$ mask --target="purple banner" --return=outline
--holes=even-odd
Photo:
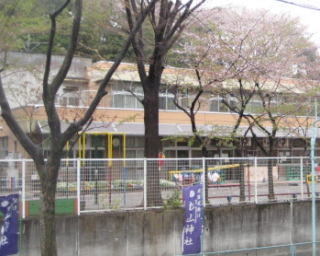
[[[6,196],[0,196],[0,211],[3,215],[3,223],[1,224],[0,239],[0,255],[3,256],[12,255],[18,253],[18,245],[19,223],[19,218],[18,207],[19,195],[17,194]]]
[[[190,254],[196,254],[201,252],[201,238],[203,230],[203,207],[202,188],[202,184],[197,184],[199,185],[194,185],[183,189],[183,195],[185,208],[184,221],[184,225],[182,238],[183,246],[183,255]]]

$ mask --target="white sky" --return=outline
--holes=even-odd
[[[304,8],[298,7],[273,0],[207,0],[206,5],[209,8],[217,6],[226,7],[244,7],[250,9],[264,9],[268,10],[273,13],[283,13],[291,15],[293,17],[299,17],[302,24],[306,26],[309,32],[312,36],[312,40],[320,47],[320,11],[309,10]],[[315,7],[320,8],[320,0],[296,0],[295,2],[311,4]]]

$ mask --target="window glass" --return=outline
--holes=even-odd
[[[219,112],[219,100],[216,98],[214,98],[210,100],[210,111],[217,112]]]
[[[140,109],[144,108],[143,107],[142,103],[138,100],[136,98],[136,108]],[[142,94],[140,97],[138,94],[138,97],[141,101],[143,98]]]
[[[112,106],[116,108],[123,108],[124,106],[124,95],[120,94],[117,94],[113,95],[113,97]]]
[[[229,112],[229,108],[224,104],[222,102],[222,98],[220,97],[215,97],[210,100],[210,111],[217,112]]]
[[[230,98],[229,103],[233,110],[234,108],[236,111],[238,106],[239,108],[239,103],[237,99],[235,97],[231,97],[233,98]]]
[[[124,107],[126,108],[130,108],[134,109],[136,106],[136,101],[137,101],[135,97],[132,95],[125,95],[125,103]]]
[[[131,148],[135,147],[135,137],[132,137],[130,136],[126,138],[126,144],[127,148]]]
[[[136,158],[144,158],[144,150],[137,150],[136,153]],[[142,162],[141,164],[143,164]]]
[[[160,96],[159,99],[159,108],[162,109],[166,109],[166,97],[164,96]]]
[[[144,147],[144,137],[136,137],[136,147]]]
[[[202,157],[202,153],[201,150],[192,150],[192,156],[193,158],[197,158]]]
[[[191,104],[189,104],[189,98],[188,97],[184,97],[180,99],[180,102],[182,103],[180,103],[183,108],[189,108]]]
[[[263,110],[262,102],[261,101],[256,99],[253,99],[248,103],[246,108],[247,112],[252,113],[261,113]]]
[[[165,157],[168,158],[176,158],[176,151],[174,150],[166,150],[165,153]]]
[[[229,108],[222,102],[222,99],[220,99],[219,102],[219,112],[229,112]]]
[[[170,110],[176,110],[177,109],[174,103],[174,98],[172,97],[168,97],[167,100],[167,109]]]
[[[93,148],[100,147],[105,147],[106,141],[106,140],[104,135],[94,135],[92,136],[91,137],[91,145]]]
[[[127,150],[126,153],[127,158],[136,158],[136,151],[134,150]]]

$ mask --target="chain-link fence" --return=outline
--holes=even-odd
[[[206,184],[207,189],[204,190],[204,203],[214,205],[245,203],[257,203],[271,201],[281,201],[311,198],[311,163],[310,158],[302,157],[288,158],[230,158],[142,159],[66,159],[62,160],[57,185],[57,213],[74,213],[103,211],[117,209],[147,208],[164,205],[173,207],[182,205],[182,188],[196,183]],[[21,212],[23,217],[38,214],[40,207],[40,180],[33,161],[28,159],[20,160],[0,160],[0,191],[2,195],[19,192],[21,196]],[[320,183],[316,182],[316,195],[319,196]],[[316,167],[316,175],[320,177],[320,168]],[[316,158],[316,165],[320,162],[320,158]]]

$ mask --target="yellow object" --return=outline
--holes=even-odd
[[[79,141],[78,142],[79,146],[79,150],[78,157],[81,158],[85,158],[87,142],[86,141],[86,136],[89,135],[102,135],[106,136],[106,157],[110,159],[114,158],[113,157],[113,136],[116,135],[122,135],[123,141],[123,155],[122,153],[123,158],[126,158],[126,134],[124,133],[103,132],[86,131],[88,132],[82,132],[80,135]],[[112,166],[112,161],[109,161],[109,166]]]
[[[310,173],[308,176],[307,174],[307,179],[306,180],[307,184],[311,184],[312,182],[312,176]],[[315,176],[315,182],[318,182],[319,180],[319,178],[316,174]]]
[[[203,171],[203,169],[196,169],[192,170],[173,170],[168,172],[170,175],[184,173],[202,173]],[[224,165],[216,166],[208,168],[208,171],[211,171],[224,169],[235,168],[240,166],[240,164],[232,164],[228,165]]]

